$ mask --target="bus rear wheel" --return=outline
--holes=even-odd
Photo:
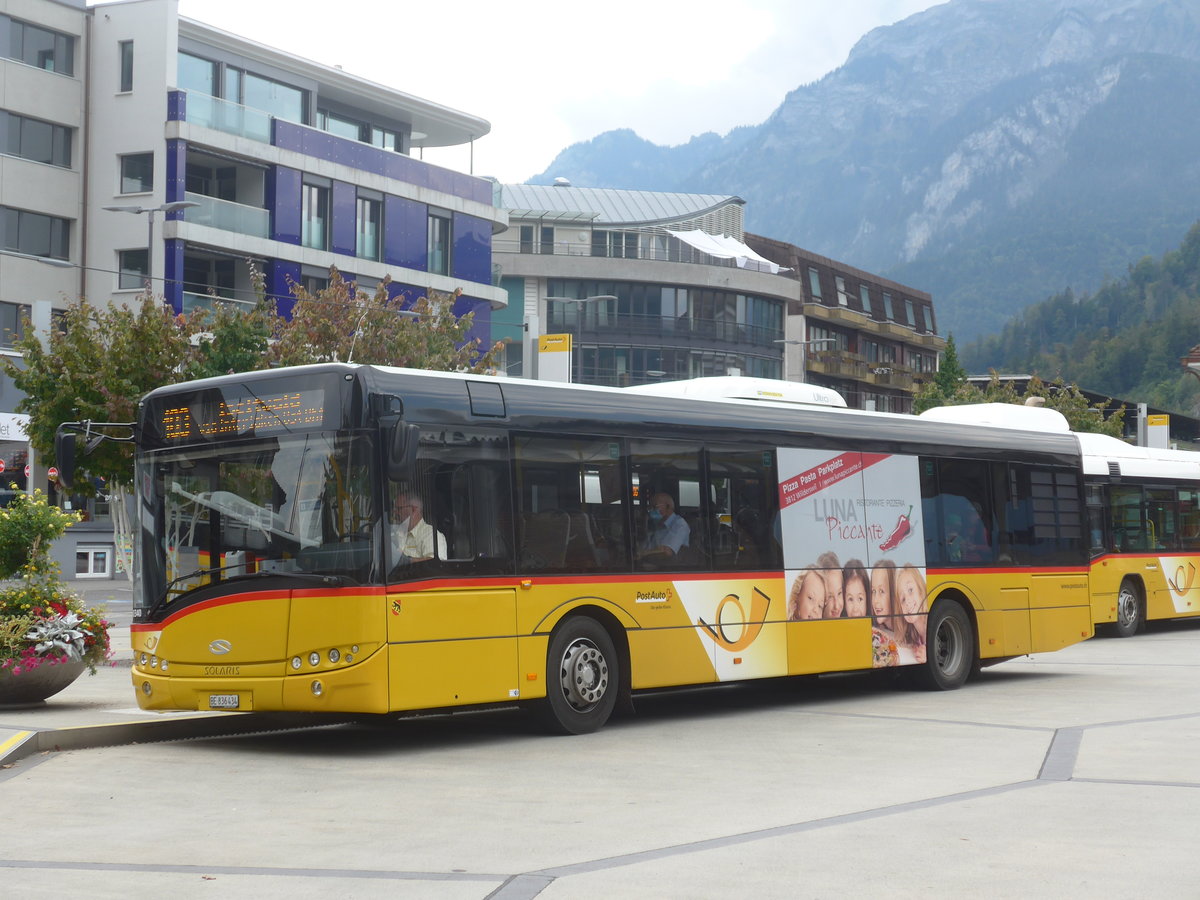
[[[603,726],[613,712],[618,694],[620,665],[612,639],[604,627],[594,619],[578,616],[562,622],[553,634],[549,645],[547,663],[547,696],[537,708],[544,725],[552,732],[564,734],[582,734],[594,732]]]
[[[974,634],[970,619],[964,609],[956,602],[944,599],[936,602],[928,616],[927,643],[927,661],[914,671],[915,680],[920,687],[930,690],[955,690],[963,685],[975,667],[976,649]]]
[[[1130,637],[1141,631],[1144,625],[1144,614],[1141,597],[1141,593],[1133,580],[1126,578],[1121,583],[1117,598],[1117,617],[1113,627],[1114,633],[1119,637]]]

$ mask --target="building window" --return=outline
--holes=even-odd
[[[925,331],[929,332],[933,332],[934,328],[933,329],[931,307],[923,305],[922,310]]]
[[[894,321],[895,319],[893,307],[892,298],[890,294],[886,292],[883,293],[884,313],[885,320]]]
[[[533,253],[533,245],[534,227],[530,225],[519,226],[519,252],[523,254],[529,254]]]
[[[446,216],[430,213],[428,217],[427,232],[428,272],[446,275],[450,274],[451,220]]]
[[[0,153],[11,155],[38,162],[64,167],[70,167],[72,130],[62,126],[0,110]]]
[[[211,96],[217,96],[217,63],[183,52],[179,52],[177,66],[177,80],[179,87],[187,91],[193,91]]]
[[[845,280],[843,276],[835,276],[835,284],[838,301],[839,306],[848,307],[849,303]]]
[[[364,126],[360,122],[332,113],[327,110],[319,110],[317,124],[320,129],[332,134],[352,140],[359,141],[363,139]]]
[[[374,146],[384,149],[397,152],[402,152],[403,145],[401,137],[397,132],[389,129],[377,127],[371,127],[371,142]]]
[[[904,300],[905,312],[905,318],[908,325],[914,327],[916,326],[916,320],[913,305],[911,299],[905,298]]]
[[[118,290],[141,290],[145,288],[149,276],[148,253],[146,249],[119,250],[119,271]]]
[[[328,248],[329,188],[305,182],[302,187],[302,244],[307,247],[323,250]]]
[[[119,42],[119,92],[126,93],[133,91],[134,41],[128,40]]]
[[[73,75],[74,37],[11,18],[0,14],[0,55],[44,70],[57,72],[69,76]]]
[[[31,306],[4,302],[0,304],[0,348],[12,349],[16,341],[23,337],[24,329],[24,321],[30,316]]]
[[[819,274],[818,270],[814,267],[809,267],[808,272],[809,276],[810,292],[813,299],[820,299],[822,295]]]
[[[77,577],[109,577],[111,573],[112,548],[108,546],[92,547],[82,545],[77,548],[75,572]]]
[[[68,259],[70,220],[37,213],[0,206],[0,248],[28,255],[61,259]]]
[[[141,193],[148,193],[153,191],[153,153],[140,153],[120,156],[120,193],[124,194]]]
[[[380,200],[368,197],[358,196],[357,201],[356,220],[357,224],[356,253],[358,257],[374,260],[379,260],[379,241],[382,204]]]
[[[860,289],[859,294],[862,312],[863,311],[869,314],[871,311],[871,304],[869,290],[868,286],[864,284],[860,284]]]
[[[319,293],[328,289],[329,285],[329,281],[328,277],[309,274],[302,274],[301,287],[312,297],[316,297]]]

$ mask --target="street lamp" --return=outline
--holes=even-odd
[[[800,346],[800,382],[804,384],[807,380],[807,351],[809,346],[814,346],[839,343],[837,338],[819,338],[806,340],[792,339],[775,339],[774,343]],[[786,353],[785,355],[785,375],[784,380],[788,380],[786,369]]]
[[[537,310],[532,314],[526,314],[523,323],[524,331],[522,352],[523,356],[522,377],[528,379],[533,379],[537,377],[534,361],[540,335],[539,320],[539,314]],[[555,296],[547,296],[542,299],[546,302],[563,302],[581,304],[599,301],[614,301],[618,299],[615,295],[595,295],[582,298]]]
[[[102,207],[105,211],[123,212],[136,215],[146,213],[148,223],[147,258],[147,267],[146,280],[152,283],[153,277],[152,269],[153,265],[154,229],[155,213],[162,212],[167,214],[188,208],[201,206],[197,201],[170,201],[155,207],[144,207],[136,205],[115,205]]]

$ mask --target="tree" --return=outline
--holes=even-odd
[[[923,384],[914,397],[913,411],[918,414],[928,409],[946,405],[956,405],[983,402],[981,392],[968,381],[968,374],[959,361],[953,335],[950,333],[938,370],[933,379]]]
[[[23,395],[15,410],[29,415],[28,436],[36,452],[49,459],[53,453],[55,431],[65,421],[133,422],[139,398],[154,388],[179,380],[179,369],[189,355],[191,328],[186,317],[177,317],[154,296],[144,292],[132,307],[126,304],[98,307],[83,300],[67,308],[46,335],[37,334],[26,319],[23,336],[13,344],[23,355],[23,360],[3,360],[3,369]],[[129,572],[131,535],[124,499],[133,477],[131,444],[107,441],[99,444],[87,458],[86,471],[104,481],[111,500],[119,558]],[[80,479],[77,492],[88,495],[95,492],[94,484]]]
[[[480,339],[466,337],[474,323],[474,313],[456,317],[452,308],[462,291],[420,297],[405,309],[402,296],[389,297],[390,279],[385,278],[373,294],[360,290],[332,267],[328,287],[312,294],[296,283],[290,287],[296,299],[290,320],[275,319],[275,339],[267,356],[278,365],[296,365],[327,361],[353,362],[450,371],[494,372],[502,345],[498,342],[482,352]]]

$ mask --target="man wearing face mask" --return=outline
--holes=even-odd
[[[665,493],[657,493],[652,496],[649,509],[650,529],[645,539],[639,557],[673,557],[684,547],[688,545],[690,536],[690,527],[684,519],[675,513],[675,505],[672,497]]]

